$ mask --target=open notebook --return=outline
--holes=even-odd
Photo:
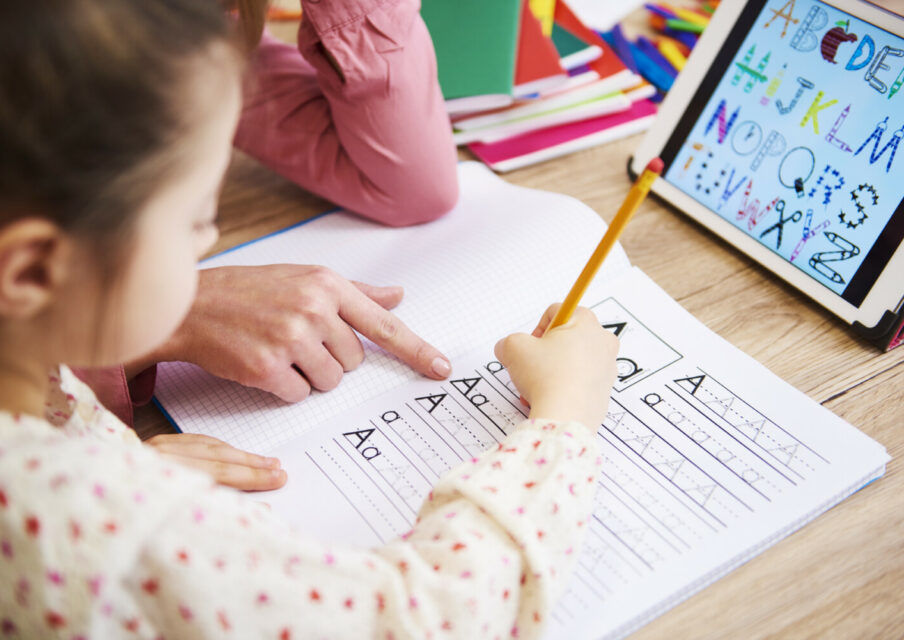
[[[338,389],[290,406],[262,393],[214,378],[187,364],[161,366],[156,397],[180,430],[210,434],[254,451],[278,454],[291,477],[286,487],[263,498],[304,532],[360,545],[380,544],[408,530],[429,488],[446,469],[498,442],[524,415],[505,369],[491,355],[494,340],[516,329],[531,329],[549,301],[562,298],[606,228],[598,216],[580,202],[564,196],[510,186],[477,163],[460,164],[461,203],[437,223],[406,229],[388,229],[343,213],[332,213],[213,258],[203,266],[289,262],[325,264],[351,279],[406,286],[406,299],[396,312],[404,321],[452,358],[454,374],[445,382],[426,381],[369,344],[366,363],[345,377]],[[620,335],[619,374],[599,436],[604,462],[592,522],[577,570],[552,615],[548,638],[620,638],[784,537],[883,473],[888,456],[880,445],[799,392],[704,327],[631,263],[618,245],[584,299],[606,327]]]

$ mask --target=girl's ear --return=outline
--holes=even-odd
[[[0,229],[0,315],[4,318],[26,319],[33,317],[52,304],[55,294],[67,279],[71,268],[70,260],[72,245],[70,238],[57,226],[51,222],[40,218],[25,218]]]

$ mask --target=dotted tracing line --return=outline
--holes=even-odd
[[[613,482],[631,496],[644,508],[651,512],[650,507],[641,503],[638,497],[640,494],[647,496],[667,515],[675,519],[683,530],[687,530],[698,538],[702,538],[702,534],[692,527],[665,504],[628,474],[617,461],[604,454],[604,467],[608,464],[623,473],[627,479],[628,483],[621,484],[613,478]],[[664,526],[672,533],[680,538],[675,528],[665,525]],[[634,489],[631,491],[624,485],[631,484]]]
[[[500,409],[496,404],[489,400],[480,406],[474,405],[477,410],[481,412],[486,418],[495,424],[495,422],[489,413],[483,411],[482,407],[489,405],[497,412],[493,415],[501,416],[507,423],[509,427],[514,427],[522,421],[524,416],[518,413],[519,419],[516,421],[512,419],[513,413],[507,412],[504,408]],[[510,431],[510,429],[502,429],[506,436]],[[512,412],[517,411],[512,408]]]
[[[572,587],[569,587],[568,591],[569,591],[571,596],[568,600],[570,605],[575,603],[584,609],[588,609],[590,605],[585,598],[582,597],[582,594]],[[570,617],[574,618],[574,615],[569,613]]]
[[[694,468],[698,473],[703,475],[714,485],[714,489],[706,500],[702,503],[693,498],[688,489],[681,486],[674,478],[681,474],[687,481],[695,484],[695,489],[699,488],[700,484],[694,477],[684,471],[686,465],[682,464],[681,467],[671,479],[674,484],[693,502],[698,505],[705,508],[706,503],[712,500],[716,502],[721,506],[731,515],[736,518],[738,517],[737,513],[728,505],[718,498],[715,494],[715,489],[720,489],[724,490],[715,480],[705,475],[701,470]],[[644,428],[649,431],[649,436],[641,436],[634,431],[631,427],[626,424],[624,419],[619,423],[629,431],[633,437],[628,440],[643,437],[651,437],[655,440],[665,443],[666,441],[644,425]],[[646,457],[643,453],[638,453],[642,458],[655,467],[657,465],[652,460]],[[617,433],[613,429],[606,426],[604,421],[603,425],[613,434]],[[681,457],[685,462],[690,462],[687,458],[682,455]],[[649,445],[644,448],[644,452],[650,449]],[[629,416],[626,412],[625,417]]]
[[[445,405],[441,404],[438,406],[444,411],[471,436],[475,444],[483,450],[487,447],[488,443],[484,443],[468,426],[466,422],[459,416],[450,410]],[[467,450],[468,450],[468,445],[459,440],[457,435],[461,431],[456,431],[453,435],[457,442]],[[436,420],[446,428],[442,420]],[[470,415],[467,420],[471,420]]]
[[[783,462],[767,447],[756,441],[761,436],[766,438],[779,449],[791,446],[775,439],[767,432],[762,427],[755,438],[746,437],[761,447],[787,468],[792,469],[790,462]],[[803,458],[797,455],[797,451],[792,455],[791,460],[796,460],[802,464],[813,473],[816,470]],[[742,422],[749,422],[747,418],[730,406],[725,409],[733,414]],[[706,393],[715,401],[721,403],[720,399],[708,389],[701,385],[701,389]],[[785,432],[780,431],[790,440],[799,447],[804,446],[802,443]],[[774,423],[764,418],[764,428],[767,424],[779,429],[781,429]],[[723,418],[733,427],[743,434],[739,427],[723,416]],[[741,399],[733,394],[730,394],[735,400],[747,406]],[[709,407],[709,403],[701,400],[705,405]]]
[[[632,526],[608,506],[597,501],[597,506],[598,510],[594,513],[606,526],[613,530],[613,534],[617,537],[629,548],[636,553],[644,560],[652,564],[655,562],[646,556],[644,552],[648,552],[655,556],[655,561],[662,561],[664,558],[660,552],[644,539],[638,539],[634,544],[630,544],[628,539],[620,535],[626,531],[643,530],[645,534],[653,530],[648,524],[642,522],[637,526]],[[612,524],[621,525],[621,532],[615,532]]]
[[[599,575],[595,570],[599,564],[603,564],[609,571],[606,575],[614,575],[627,585],[629,581],[618,564],[611,562],[612,557],[619,557],[614,553],[606,553],[612,550],[609,545],[601,540],[601,544],[597,546],[589,542],[586,550],[583,556],[587,556],[587,560],[582,560],[580,564],[586,570],[593,576],[599,579]]]
[[[420,505],[420,500],[419,496],[424,494],[419,493],[417,488],[411,482],[408,477],[407,473],[398,471],[398,469],[413,470],[413,468],[407,461],[403,464],[394,465],[387,454],[383,454],[389,461],[388,467],[379,466],[372,463],[373,467],[380,475],[393,489],[399,497],[407,504],[409,499],[402,496],[397,487],[397,483],[390,480],[384,473],[385,470],[389,470],[394,474],[396,478],[403,481],[413,493],[413,497],[419,501],[414,506],[415,513]]]
[[[766,476],[762,474],[756,469],[747,464],[747,461],[736,454],[718,438],[696,423],[689,417],[668,401],[660,396],[661,403],[683,416],[689,423],[707,435],[709,440],[711,440],[725,450],[732,454],[736,460],[743,462],[745,466],[745,471],[750,471],[757,474],[757,480],[762,479],[772,487],[778,494],[782,491]],[[702,449],[709,451],[702,443],[693,438],[692,434],[687,432],[684,428],[670,419],[655,407],[650,407],[659,415],[668,422],[686,434]],[[714,454],[717,460],[738,476],[742,481],[752,486],[754,484],[744,479],[742,475],[736,471],[729,465],[729,461],[722,460],[717,454]]]
[[[484,405],[490,405],[496,412],[496,414],[504,418],[510,427],[514,427],[523,420],[523,415],[517,421],[513,420],[513,413],[515,410],[508,411],[505,407],[501,408],[492,401],[488,400]],[[488,419],[492,420],[488,414],[484,413]]]
[[[355,488],[358,492],[373,508],[377,512],[387,525],[391,531],[398,535],[403,532],[397,530],[384,512],[379,507],[368,494],[352,477],[341,463],[333,457],[331,453],[323,446],[319,448],[341,472],[346,478]]]
[[[414,434],[438,459],[442,461],[444,467],[442,471],[438,471],[432,468],[429,461],[421,455],[422,449],[416,449],[412,447],[416,454],[438,477],[442,472],[451,468],[451,464],[440,454],[434,448],[427,439],[411,426],[411,424],[403,417],[399,414],[399,419],[403,422],[410,432]],[[390,421],[387,423],[398,437],[407,443],[409,442],[395,428]]]
[[[515,398],[519,397],[514,384],[508,374],[506,369],[502,369],[495,372],[490,372],[492,376],[508,390]]]

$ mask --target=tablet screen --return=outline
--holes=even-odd
[[[821,2],[802,0],[753,0],[746,6],[663,151],[664,179],[853,305],[859,307],[904,237],[904,46],[904,39]]]

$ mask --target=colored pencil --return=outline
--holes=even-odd
[[[680,8],[673,8],[674,13],[676,13],[678,18],[693,23],[698,24],[704,27],[708,25],[709,18],[705,17],[694,11]]]
[[[635,73],[640,73],[638,69],[631,53],[629,43],[622,31],[620,25],[616,24],[610,32],[613,42],[613,48],[618,56],[627,67]]]
[[[673,79],[677,77],[678,70],[671,63],[659,50],[654,43],[644,36],[638,36],[636,43],[643,53],[666,72]]]
[[[669,62],[672,66],[680,72],[684,67],[687,61],[686,57],[679,49],[675,41],[667,38],[660,38],[656,43],[659,51]]]
[[[651,13],[666,19],[679,19],[679,16],[670,10],[660,6],[652,4],[645,4],[643,7]]]
[[[675,40],[683,44],[690,50],[695,46],[699,36],[696,34],[684,31],[679,31],[675,29],[665,28],[661,32],[662,34]]]
[[[638,46],[634,44],[630,44],[631,51],[636,65],[643,77],[658,89],[663,92],[669,91],[674,81],[675,72],[671,68],[668,72],[659,64],[645,54],[643,50]]]
[[[666,19],[665,22],[667,27],[680,31],[682,31],[699,34],[703,32],[705,25],[699,24],[685,20],[675,19]]]
[[[673,44],[681,54],[683,56],[686,58],[690,55],[691,49],[685,43],[670,36],[664,35],[659,35],[657,39],[657,45],[663,41],[667,41]]]

